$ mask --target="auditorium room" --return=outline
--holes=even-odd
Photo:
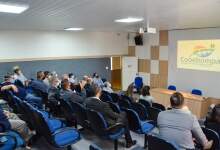
[[[220,150],[220,21],[219,17],[220,11],[220,0],[214,0],[0,0],[0,150]]]

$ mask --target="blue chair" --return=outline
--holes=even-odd
[[[76,117],[73,109],[71,104],[69,104],[71,103],[62,99],[60,99],[60,107],[61,111],[64,116],[66,120],[67,126],[75,126],[77,129]]]
[[[176,91],[176,86],[172,85],[169,85],[168,88],[170,90]]]
[[[154,129],[154,125],[153,124],[152,125],[150,121],[141,121],[138,115],[134,110],[130,109],[126,109],[126,111],[128,118],[129,126],[130,130],[131,130],[139,134],[144,134],[145,136],[144,148],[148,147],[147,146],[147,139],[148,133],[149,133]]]
[[[148,115],[147,110],[144,105],[143,105],[139,103],[132,103],[132,108],[138,115],[141,121],[142,120],[143,121],[148,119]]]
[[[83,105],[76,102],[74,102],[70,101],[71,104],[76,116],[77,124],[81,125],[82,127],[86,129],[90,128],[90,123],[87,117],[87,115],[86,110],[87,110]]]
[[[157,120],[159,113],[163,110],[157,109],[159,108],[150,107],[148,108],[147,109],[149,117],[150,118],[148,119],[153,121],[155,126],[157,125]]]
[[[151,107],[152,104],[149,102],[143,99],[139,99],[139,103],[145,106],[145,108]]]
[[[0,133],[0,149],[3,150],[13,150],[17,148],[25,147],[25,143],[21,136],[15,131],[7,131],[9,132]]]
[[[87,110],[87,113],[88,119],[91,125],[91,127],[94,133],[106,139],[109,139],[114,141],[114,150],[117,150],[118,148],[118,139],[121,138],[125,131],[124,127],[125,126],[119,123],[112,126],[109,126],[101,113],[97,112],[93,110]]]
[[[153,135],[149,135],[148,138],[148,150],[162,150],[160,149],[169,150],[178,150],[179,148],[174,142],[170,142],[163,139],[159,137]]]
[[[112,98],[113,102],[117,103],[119,101],[120,97],[117,93],[110,93],[110,94]]]
[[[27,110],[30,114],[33,117],[36,113],[43,116],[44,119],[48,126],[51,133],[52,133],[58,129],[65,127],[66,127],[66,124],[60,120],[57,119],[50,116],[47,112],[38,110],[31,105],[25,102],[24,101],[24,105],[25,105]],[[38,121],[34,120],[35,121],[34,124],[35,127],[33,128],[37,129],[38,127],[36,126],[36,122]]]
[[[218,133],[213,130],[208,128],[202,127],[202,129],[208,140],[213,140],[213,144],[211,150],[219,150],[220,148],[220,138],[218,134]]]
[[[140,90],[143,86],[143,81],[142,77],[137,76],[135,79],[134,83],[137,90],[139,93]]]
[[[119,113],[121,112],[121,110],[118,104],[116,103],[111,102],[107,102],[111,108],[114,112]]]
[[[102,93],[100,97],[100,99],[104,102],[113,102],[112,98],[110,94],[111,93],[105,92],[107,91],[102,91]]]
[[[80,135],[78,131],[74,128],[69,127],[65,127],[57,128],[53,127],[53,130],[51,130],[51,125],[45,118],[42,114],[36,111],[34,111],[33,114],[33,118],[35,121],[36,125],[36,129],[38,133],[42,136],[52,145],[57,148],[63,148],[72,149],[71,146],[73,144],[80,140]]]
[[[159,109],[162,111],[165,111],[166,109],[164,105],[157,103],[152,103],[152,107]]]
[[[202,96],[202,91],[198,89],[193,89],[191,92],[191,94]]]

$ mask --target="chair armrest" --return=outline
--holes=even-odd
[[[113,133],[114,133],[119,130],[123,128],[126,128],[124,127],[126,126],[121,123],[115,123],[117,124],[113,125],[106,129],[106,131],[108,134]]]

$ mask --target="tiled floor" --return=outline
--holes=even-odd
[[[89,150],[89,147],[91,144],[95,144],[104,150],[112,150],[114,149],[113,146],[114,145],[112,141],[101,139],[101,138],[94,135],[91,131],[85,130],[81,132],[81,140],[76,143],[77,144],[72,145],[73,150]],[[119,150],[145,150],[143,149],[144,143],[144,135],[139,135],[135,133],[132,132],[132,138],[135,140],[137,140],[137,144],[134,146],[128,149],[125,148],[125,142],[124,138],[121,138],[119,141]],[[59,150],[55,148],[54,148],[48,144],[47,144],[46,140],[42,138],[31,148],[34,150]],[[157,128],[153,130],[154,133],[157,132]]]

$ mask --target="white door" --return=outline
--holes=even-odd
[[[137,72],[138,72],[138,61],[137,57],[131,57],[125,56],[127,57],[122,57],[122,90],[126,90],[129,85],[133,82]]]

